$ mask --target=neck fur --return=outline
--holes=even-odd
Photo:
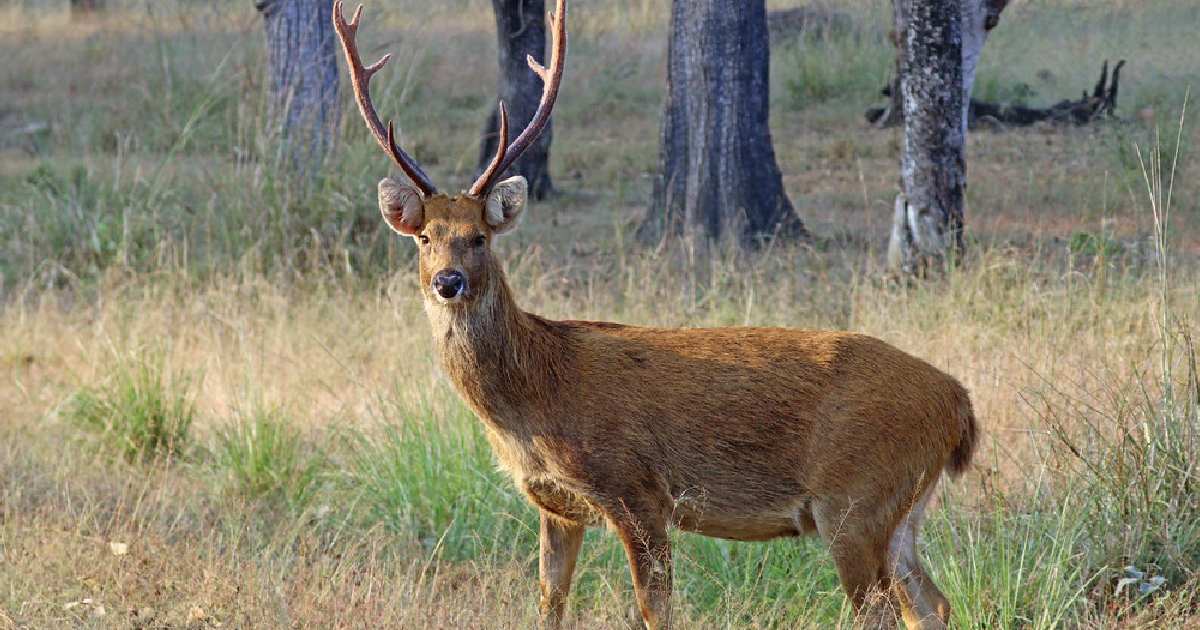
[[[468,403],[487,422],[504,426],[506,418],[527,418],[538,401],[553,393],[557,386],[557,375],[564,373],[560,365],[569,358],[566,340],[541,318],[524,312],[516,305],[502,272],[487,274],[492,280],[473,301],[460,307],[448,307],[426,296],[425,307],[444,368]]]

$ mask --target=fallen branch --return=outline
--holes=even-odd
[[[1006,126],[1026,126],[1041,122],[1064,123],[1082,125],[1114,117],[1119,87],[1120,72],[1126,61],[1121,59],[1113,68],[1110,76],[1108,63],[1106,59],[1103,64],[1101,74],[1090,95],[1085,91],[1078,100],[1064,100],[1046,108],[1035,108],[1012,104],[1000,104],[971,99],[968,124],[971,129],[981,125]],[[870,108],[865,114],[866,120],[873,125],[882,127],[897,125],[904,119],[899,108],[889,107]],[[892,100],[894,85],[890,84],[882,90],[882,94]]]

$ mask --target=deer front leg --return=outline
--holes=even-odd
[[[540,599],[541,627],[547,630],[553,630],[560,627],[564,613],[566,600],[585,530],[583,525],[567,522],[548,514],[543,509],[540,513],[540,560],[539,564],[541,597]]]
[[[637,600],[644,623],[649,630],[667,630],[670,626],[670,598],[672,587],[672,567],[671,548],[665,520],[647,515],[623,514],[612,520],[624,545],[630,565]]]

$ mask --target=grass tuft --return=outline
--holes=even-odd
[[[413,406],[389,401],[384,407],[386,423],[379,431],[353,433],[347,482],[361,494],[360,506],[367,519],[418,542],[430,553],[452,559],[472,559],[536,547],[537,526],[536,517],[507,476],[497,470],[491,451],[477,420],[455,399],[445,411],[436,411],[427,401]]]
[[[67,421],[98,433],[106,445],[129,461],[148,461],[176,457],[188,445],[189,431],[196,416],[190,377],[180,374],[167,374],[161,357],[145,356],[118,363],[107,383],[99,387],[90,387],[79,390],[68,402],[63,413]]]
[[[293,422],[280,410],[259,407],[217,431],[215,461],[226,478],[227,488],[235,494],[250,500],[279,500],[295,508],[303,508],[309,501],[317,488],[323,464],[319,455],[309,452]]]

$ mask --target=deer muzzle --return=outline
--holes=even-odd
[[[434,275],[432,281],[432,287],[439,300],[445,303],[457,301],[465,293],[466,287],[466,278],[460,271],[453,269],[443,269]]]

